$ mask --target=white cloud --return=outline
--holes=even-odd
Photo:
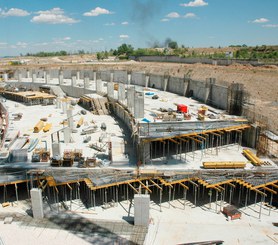
[[[263,27],[268,28],[278,28],[278,24],[265,24],[267,25],[263,25]]]
[[[23,42],[17,42],[16,46],[23,48],[26,48],[27,47],[27,43]]]
[[[128,35],[122,34],[119,36],[121,39],[128,39],[130,37]]]
[[[129,25],[129,22],[125,21],[120,24],[124,25]]]
[[[163,18],[162,20],[161,18],[161,22],[168,22],[170,20],[166,18]]]
[[[255,20],[251,22],[253,23],[264,23],[269,22],[269,20],[265,18],[260,18],[259,19],[255,19]]]
[[[167,13],[166,17],[171,18],[180,18],[180,14],[176,12],[172,12],[168,14]]]
[[[64,37],[63,40],[71,40],[71,37]]]
[[[209,4],[203,0],[193,0],[195,1],[191,1],[188,3],[180,4],[180,6],[187,7],[199,7],[206,6]]]
[[[104,24],[106,26],[113,26],[117,25],[113,22]]]
[[[6,11],[5,10],[1,10],[0,8],[0,17],[10,17],[8,16],[22,17],[30,15],[30,13],[25,10],[16,8],[10,8],[10,9]]]
[[[197,16],[193,13],[188,13],[184,15],[184,18],[196,18]]]
[[[60,8],[54,8],[49,10],[43,11],[38,11],[37,13],[38,15],[33,17],[30,22],[37,23],[58,24],[71,24],[79,22],[79,21],[69,17],[64,14],[64,10]]]
[[[92,11],[86,12],[82,15],[87,16],[97,16],[107,14],[112,14],[112,12],[106,9],[98,7],[95,7],[97,8],[90,10]]]

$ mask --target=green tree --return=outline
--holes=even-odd
[[[178,45],[176,41],[171,41],[168,43],[168,47],[172,49],[177,49],[178,47]]]
[[[126,55],[128,56],[132,54],[134,50],[134,48],[129,44],[125,44],[126,43],[122,44],[122,45],[118,47],[117,52],[118,57],[120,55]]]

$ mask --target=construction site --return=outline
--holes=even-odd
[[[35,229],[36,235],[29,241],[31,245],[38,241],[46,243],[46,237],[55,238],[54,229],[60,229],[63,235],[52,244],[60,244],[66,236],[71,243],[93,244],[277,244],[278,200],[278,135],[263,117],[255,115],[250,106],[250,93],[239,81],[223,85],[212,77],[202,80],[194,80],[187,74],[177,77],[168,73],[158,74],[143,71],[100,69],[62,67],[58,68],[32,68],[27,67],[1,71],[1,111],[0,200],[1,206],[0,219],[7,223],[17,223],[21,226],[27,225],[30,230]],[[24,231],[13,227],[14,231],[23,235]],[[0,238],[13,239],[0,232]],[[52,231],[41,233],[46,227]]]

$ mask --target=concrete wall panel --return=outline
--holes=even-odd
[[[227,105],[228,89],[229,88],[217,85],[213,84],[215,85],[212,85],[211,94],[211,101],[209,101],[210,104],[218,108],[223,109],[227,109]]]
[[[102,81],[106,81],[109,82],[110,80],[110,76],[111,72],[109,71],[100,71],[100,78]]]
[[[128,81],[127,75],[127,71],[125,71],[115,70],[114,73],[114,82],[117,82],[127,84],[127,79]]]
[[[163,90],[164,80],[164,76],[159,75],[155,75],[151,74],[150,77],[149,83],[149,87],[158,89]]]
[[[181,95],[184,95],[184,79],[175,77],[170,77],[168,84],[168,88],[167,91],[173,93]]]
[[[146,86],[145,85],[146,76],[145,73],[132,72],[131,77],[131,84],[142,86]]]
[[[190,80],[189,85],[189,91],[192,91],[193,95],[193,98],[196,98],[198,100],[203,101],[201,102],[205,101],[206,93],[206,83],[202,81]]]

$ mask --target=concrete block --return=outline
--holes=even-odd
[[[30,192],[31,196],[31,200],[33,213],[33,217],[36,219],[42,219],[44,216],[43,210],[42,193],[41,189],[36,188],[32,188]]]
[[[134,196],[134,223],[135,225],[144,226],[148,226],[149,224],[149,211],[150,199],[150,195],[146,195],[136,194]]]

